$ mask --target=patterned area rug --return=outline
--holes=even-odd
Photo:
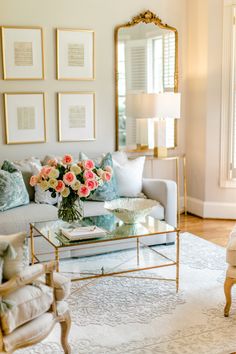
[[[181,235],[181,253],[180,292],[176,294],[174,283],[148,279],[120,278],[104,278],[97,281],[91,286],[80,289],[85,283],[74,283],[72,296],[68,299],[71,311],[73,323],[70,338],[73,354],[123,354],[127,353],[138,354],[228,354],[236,351],[236,290],[233,295],[235,300],[229,318],[223,318],[224,299],[223,286],[226,266],[225,261],[225,249],[190,234],[186,233]],[[59,342],[59,327],[56,327],[52,334],[42,343],[31,348],[17,351],[18,354],[58,354],[62,352]],[[108,255],[89,257],[82,259],[83,266],[89,270],[105,260],[107,265],[112,256]],[[160,277],[174,276],[172,266],[154,271],[142,272],[139,276]],[[122,263],[124,256],[132,255],[132,251],[114,253],[116,260]],[[164,250],[167,255],[174,255],[175,245],[165,247],[161,246],[157,250]]]

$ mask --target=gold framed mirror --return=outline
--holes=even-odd
[[[149,118],[142,122],[136,118],[134,113],[132,114],[128,108],[128,95],[144,93],[174,92],[178,92],[178,33],[176,29],[162,22],[160,18],[148,10],[133,18],[130,22],[120,25],[115,28],[115,86],[116,134],[116,150],[121,150],[129,152],[152,152],[154,145],[153,129]],[[174,148],[177,144],[177,123],[175,119],[166,120],[166,140],[168,148]]]

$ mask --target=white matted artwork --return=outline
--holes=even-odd
[[[90,30],[68,29],[57,29],[57,79],[62,80],[94,80],[95,73],[94,72],[94,39],[95,35],[94,31]]]
[[[5,114],[6,136],[6,143],[9,144],[40,143],[47,141],[46,140],[46,129],[45,106],[45,93],[4,93]]]
[[[2,45],[3,67],[3,74],[4,80],[31,80],[44,79],[44,60],[43,37],[43,32],[42,28],[38,27],[27,28],[23,27],[2,27]]]
[[[95,140],[95,92],[64,92],[62,93],[58,93],[58,107],[59,129],[59,141],[82,141]]]

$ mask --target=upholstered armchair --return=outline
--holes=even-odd
[[[44,339],[51,331],[56,323],[59,322],[61,326],[61,344],[65,353],[70,354],[71,352],[68,342],[68,336],[71,323],[69,311],[66,302],[62,301],[70,294],[70,280],[57,273],[54,273],[55,267],[55,262],[50,262],[46,264],[38,264],[27,267],[17,275],[0,285],[0,294],[1,298],[0,309],[0,354],[5,353],[11,354],[17,349],[26,347],[37,343]]]
[[[226,250],[226,260],[228,264],[228,268],[227,268],[225,281],[224,285],[224,289],[226,300],[226,304],[224,310],[224,316],[228,318],[231,306],[231,291],[234,284],[236,284],[236,227],[235,227],[230,234]]]

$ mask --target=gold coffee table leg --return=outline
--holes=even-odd
[[[177,231],[176,236],[176,292],[178,292],[179,288],[179,231]]]
[[[137,238],[137,266],[139,266],[140,262],[140,245],[139,238]]]

